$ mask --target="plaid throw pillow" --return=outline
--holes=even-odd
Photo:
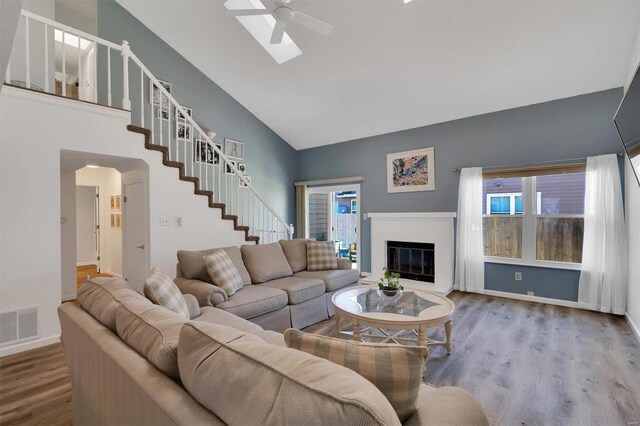
[[[162,306],[172,311],[189,319],[190,313],[187,305],[180,291],[176,285],[166,273],[159,269],[154,267],[151,272],[144,285],[143,290],[145,296],[155,304]]]
[[[238,270],[227,253],[227,252],[221,249],[213,252],[213,253],[203,257],[206,269],[213,283],[224,290],[230,297],[243,287],[243,283],[242,278]]]
[[[341,339],[305,333],[294,329],[287,329],[284,334],[286,345],[290,348],[294,348],[328,360],[353,370],[373,383],[390,402],[401,422],[405,422],[416,411],[418,395],[422,379],[423,369],[429,350],[425,347],[367,343],[347,341]]]
[[[314,271],[333,270],[338,269],[338,264],[335,252],[335,245],[333,241],[327,241],[323,242],[315,241],[307,241],[307,271]]]

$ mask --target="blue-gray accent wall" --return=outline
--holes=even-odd
[[[295,193],[293,184],[297,174],[297,151],[244,107],[133,16],[113,0],[99,0],[98,5],[98,36],[119,44],[124,40],[128,41],[132,50],[156,77],[172,84],[172,94],[178,102],[193,109],[193,118],[205,130],[214,130],[217,134],[216,141],[220,143],[225,137],[243,142],[245,146],[245,158],[242,162],[247,165],[247,175],[252,176],[252,186],[290,223],[295,223]],[[111,54],[113,105],[118,107],[122,106],[122,63],[117,52]],[[140,76],[138,67],[130,62],[130,93],[140,94]],[[106,49],[99,49],[98,58],[99,76],[106,76]],[[107,89],[106,78],[98,81],[99,101],[106,104]],[[145,87],[145,108],[148,108],[148,87]],[[131,103],[140,102],[139,95],[131,97]],[[135,113],[132,118],[135,123],[138,119]],[[201,44],[206,50],[206,41]]]
[[[618,88],[599,92],[412,129],[299,151],[299,181],[352,176],[365,176],[366,181],[362,183],[360,214],[371,212],[456,211],[457,207],[459,173],[453,168],[522,164],[578,158],[620,151],[620,143],[613,122],[613,116],[622,96],[622,89]],[[544,268],[518,266],[516,270],[523,271],[523,282],[515,282],[512,265],[487,264],[486,288],[517,293],[532,291],[538,296],[576,301],[579,272]],[[435,147],[435,191],[388,194],[386,186],[386,154],[424,147]],[[370,220],[362,220],[360,257],[363,271],[370,271]]]

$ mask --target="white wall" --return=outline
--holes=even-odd
[[[56,309],[60,303],[62,266],[61,257],[61,178],[60,155],[61,149],[141,159],[149,165],[149,201],[150,211],[149,244],[150,266],[158,266],[174,276],[177,249],[197,249],[244,244],[244,233],[234,231],[232,221],[221,221],[219,210],[208,208],[207,199],[193,195],[193,184],[179,180],[177,169],[162,166],[161,153],[145,150],[143,136],[126,131],[130,113],[113,109],[7,87],[0,94],[0,179],[3,183],[0,192],[3,225],[0,229],[0,258],[3,262],[0,277],[0,311],[35,305],[41,305],[40,340],[26,344],[10,346],[0,350],[0,356],[49,343],[56,339],[60,332]],[[184,227],[160,227],[160,216],[184,217]],[[32,129],[36,122],[38,127],[37,132],[41,137],[25,137],[25,129]]]
[[[121,195],[121,175],[116,169],[110,168],[90,168],[84,167],[76,172],[76,185],[95,186],[99,187],[100,201],[100,230],[101,228],[100,249],[101,265],[102,271],[116,275],[122,275],[122,234],[121,229],[112,228],[110,222],[111,209],[110,202],[111,195]]]
[[[640,188],[628,159],[625,159],[625,194],[626,214],[628,237],[629,271],[627,302],[627,317],[630,321],[635,329],[636,333],[640,340]]]
[[[68,300],[75,299],[77,294],[76,255],[76,197],[75,170],[61,170],[60,175],[60,197],[61,257],[62,266],[61,273],[61,297],[63,301]]]
[[[631,54],[630,63],[628,74],[627,82],[625,86],[625,91],[629,86],[634,75],[637,67],[640,62],[640,21],[639,19],[635,40],[633,46],[634,46]]]

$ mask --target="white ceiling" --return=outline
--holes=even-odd
[[[295,148],[302,149],[411,128],[623,86],[629,69],[632,47],[639,21],[640,0],[415,0],[405,5],[402,0],[293,0],[292,7],[334,25],[335,31],[327,38],[292,23],[286,30],[304,54],[279,66],[233,16],[225,15],[224,0],[116,0]]]

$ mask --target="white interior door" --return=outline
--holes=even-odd
[[[76,258],[77,264],[81,265],[88,264],[95,264],[99,266],[99,236],[98,231],[99,227],[98,218],[99,220],[98,197],[98,188],[94,186],[76,186],[76,247],[77,253]]]
[[[149,254],[147,224],[146,218],[148,210],[145,187],[143,182],[128,184],[123,185],[123,194],[125,198],[123,205],[123,270],[125,279],[136,289],[141,290],[148,274],[148,265]]]

